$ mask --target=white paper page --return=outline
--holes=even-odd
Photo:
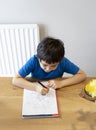
[[[47,92],[49,93],[45,95],[41,95],[41,94],[35,91],[32,91],[24,89],[23,100],[22,115],[37,115],[52,114],[58,114],[58,109],[57,105],[56,94],[54,89],[50,88],[49,92]]]

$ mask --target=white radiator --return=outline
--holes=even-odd
[[[10,77],[17,73],[19,68],[34,54],[36,53],[36,48],[39,42],[39,28],[37,24],[0,24],[0,76],[10,76]]]

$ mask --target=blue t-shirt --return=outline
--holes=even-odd
[[[56,69],[51,71],[52,72],[45,72],[40,66],[37,55],[35,55],[29,59],[26,63],[18,72],[24,79],[27,75],[31,74],[31,77],[37,79],[43,79],[41,80],[48,79],[59,78],[63,76],[64,72],[75,75],[78,71],[79,69],[79,67],[74,64],[69,60],[65,57],[64,57],[60,63],[58,65]]]

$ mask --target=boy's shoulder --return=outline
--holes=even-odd
[[[63,57],[62,61],[60,62],[65,62],[70,61],[67,57]]]
[[[38,62],[38,59],[37,54],[33,54],[35,55],[31,56],[27,62],[27,63],[32,64]]]
[[[32,60],[38,60],[37,54],[35,54],[31,57],[29,58]]]
[[[73,62],[66,57],[63,57],[62,62],[61,60],[61,65],[65,66],[64,65],[66,66],[68,65],[75,64]]]

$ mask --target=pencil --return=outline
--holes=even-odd
[[[45,88],[48,88],[46,86],[39,81],[38,82],[39,84]]]

